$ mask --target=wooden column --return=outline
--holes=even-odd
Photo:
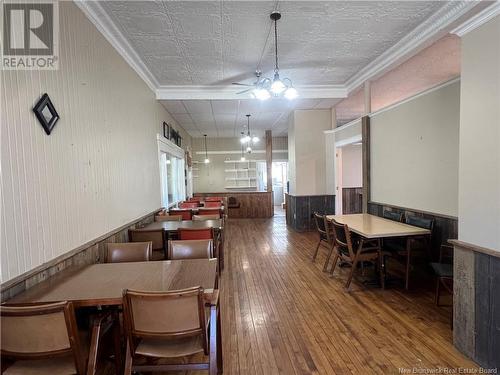
[[[361,118],[362,122],[362,184],[363,182],[362,191],[362,213],[368,213],[368,203],[370,199],[370,119],[367,115]]]
[[[367,115],[371,113],[371,85],[370,81],[366,81],[364,84],[364,101],[365,113],[363,114]]]
[[[267,180],[267,190],[268,192],[272,192],[272,131],[267,129],[265,134],[266,140],[266,158]]]

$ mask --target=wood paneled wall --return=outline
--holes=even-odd
[[[228,208],[227,211],[228,217],[233,218],[269,218],[273,216],[274,210],[272,201],[273,197],[272,192],[223,192],[219,193],[195,193],[194,195],[199,197],[212,196],[219,196],[228,198],[233,196],[239,204],[238,208]]]
[[[406,208],[373,202],[369,202],[368,207],[368,213],[383,217],[383,210],[390,210],[407,215],[414,215],[434,219],[434,227],[431,242],[433,257],[436,261],[438,259],[439,249],[441,244],[447,244],[449,239],[456,239],[458,235],[458,219],[453,217],[430,213]]]
[[[356,188],[342,188],[342,208],[343,214],[353,214],[362,212],[363,188],[360,187]]]
[[[1,94],[1,163],[2,177],[1,280],[6,281],[37,267],[73,249],[152,211],[161,205],[157,138],[163,121],[171,122],[168,114],[157,101],[154,94],[106,40],[73,2],[63,1],[59,3],[60,17],[60,62],[58,71],[2,71]],[[40,96],[47,92],[61,117],[50,136],[46,135],[32,112],[32,108]]]
[[[311,231],[316,229],[316,225],[313,217],[314,211],[323,214],[335,214],[335,195],[296,196],[288,194],[285,194],[286,208],[286,223],[295,230],[300,232],[305,231]]]
[[[128,230],[154,221],[154,216],[157,210],[133,222],[127,224],[113,231],[91,241],[77,248],[72,250],[66,254],[55,259],[25,274],[8,281],[1,286],[1,302],[9,299],[29,288],[53,276],[59,272],[71,266],[99,263],[103,262],[105,258],[106,244],[112,242],[128,242]]]

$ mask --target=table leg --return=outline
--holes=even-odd
[[[378,253],[379,266],[379,270],[380,284],[382,289],[385,289],[385,268],[383,256],[381,241],[380,239],[377,239]]]

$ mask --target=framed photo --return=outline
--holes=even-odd
[[[60,118],[56,110],[47,93],[44,93],[40,100],[34,105],[33,111],[40,123],[44,129],[47,135],[50,135],[57,122]]]
[[[170,126],[165,122],[163,122],[163,134],[165,138],[170,139]]]

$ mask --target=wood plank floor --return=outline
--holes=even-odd
[[[286,228],[284,216],[272,219],[230,219],[226,231],[226,266],[221,279],[221,300],[224,370],[224,374],[399,374],[401,368],[411,371],[415,368],[476,368],[475,364],[467,359],[452,346],[452,334],[449,323],[451,309],[435,307],[432,290],[407,292],[397,288],[387,289],[368,288],[355,279],[349,294],[342,288],[349,269],[337,269],[332,277],[322,271],[326,249],[321,250],[316,263],[310,261],[317,240],[316,233],[297,233]]]

